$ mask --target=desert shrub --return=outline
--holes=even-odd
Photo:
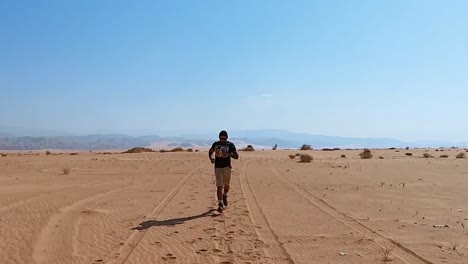
[[[466,158],[465,153],[461,152],[457,154],[456,157],[458,159]]]
[[[295,155],[289,155],[290,160],[291,159],[295,159]]]
[[[307,144],[303,144],[300,149],[301,150],[310,150],[313,148],[311,146]]]
[[[78,155],[78,153],[70,153],[70,155]]]
[[[307,154],[301,154],[300,157],[300,162],[303,163],[308,163],[312,161],[313,159],[313,157],[311,155]]]
[[[130,149],[122,153],[137,153],[152,152],[156,152],[153,149],[140,147],[137,147]]]
[[[247,147],[240,149],[243,151],[255,151],[254,147],[252,145],[248,145]]]
[[[295,156],[298,157],[301,155],[298,153],[296,153]]]
[[[372,154],[370,150],[368,149],[364,149],[362,153],[359,154],[362,160],[363,159],[368,159],[372,158]]]
[[[187,151],[188,152],[193,152],[193,149],[192,148],[188,148]]]
[[[405,153],[406,156],[412,156],[414,154],[410,153]]]
[[[343,154],[342,153],[341,158],[346,158],[346,156],[347,155]]]
[[[8,155],[4,153],[1,153],[2,158],[3,157],[6,157]]]
[[[174,148],[170,151],[173,152],[180,152],[184,151],[183,148],[179,147],[175,147],[177,148]]]
[[[443,155],[441,155],[440,158],[448,158],[449,156],[445,154]]]
[[[379,159],[384,159],[384,157],[383,156],[379,156]]]
[[[431,158],[432,156],[428,153],[424,153],[423,156],[425,158]]]
[[[51,152],[50,151],[46,151],[45,154],[47,155],[51,155]]]
[[[65,175],[70,174],[71,170],[72,169],[66,168],[63,169],[63,174]]]
[[[158,151],[161,153],[169,152],[167,151],[169,150],[162,149]]]

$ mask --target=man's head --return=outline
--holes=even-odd
[[[223,142],[227,141],[228,137],[228,133],[227,132],[223,130],[224,131],[222,131],[219,133],[219,137],[220,141],[225,141]]]

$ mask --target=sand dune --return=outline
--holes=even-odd
[[[215,212],[215,194],[213,170],[205,151],[197,153],[151,153],[100,155],[93,153],[80,153],[76,155],[15,154],[11,152],[0,160],[0,263],[10,264],[99,263],[121,264],[126,263],[370,263],[384,263],[385,254],[394,263],[443,263],[466,264],[468,257],[468,178],[468,159],[455,159],[456,154],[464,150],[447,149],[443,152],[428,151],[436,158],[421,158],[425,150],[373,150],[373,159],[361,160],[358,151],[306,151],[315,157],[311,163],[300,163],[287,157],[300,151],[292,150],[242,152],[240,160],[233,162],[233,175],[229,206],[223,214]],[[442,154],[448,154],[448,159],[437,158]],[[406,156],[404,152],[412,152],[414,156]]]

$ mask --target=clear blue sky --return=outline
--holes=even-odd
[[[104,129],[202,129],[206,130],[278,128],[308,133],[363,137],[391,137],[406,140],[468,140],[468,1],[393,0],[389,1],[311,1],[123,1],[107,0],[61,1],[40,1],[0,0],[0,125],[61,130],[83,133]]]

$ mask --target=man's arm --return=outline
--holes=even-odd
[[[212,163],[214,163],[215,159],[212,158],[212,154],[213,154],[215,150],[214,151],[214,146],[212,146],[209,150],[209,158]]]
[[[231,148],[232,148],[230,156],[235,159],[238,159],[239,157],[238,153],[237,152],[236,148],[234,144],[232,144]]]

